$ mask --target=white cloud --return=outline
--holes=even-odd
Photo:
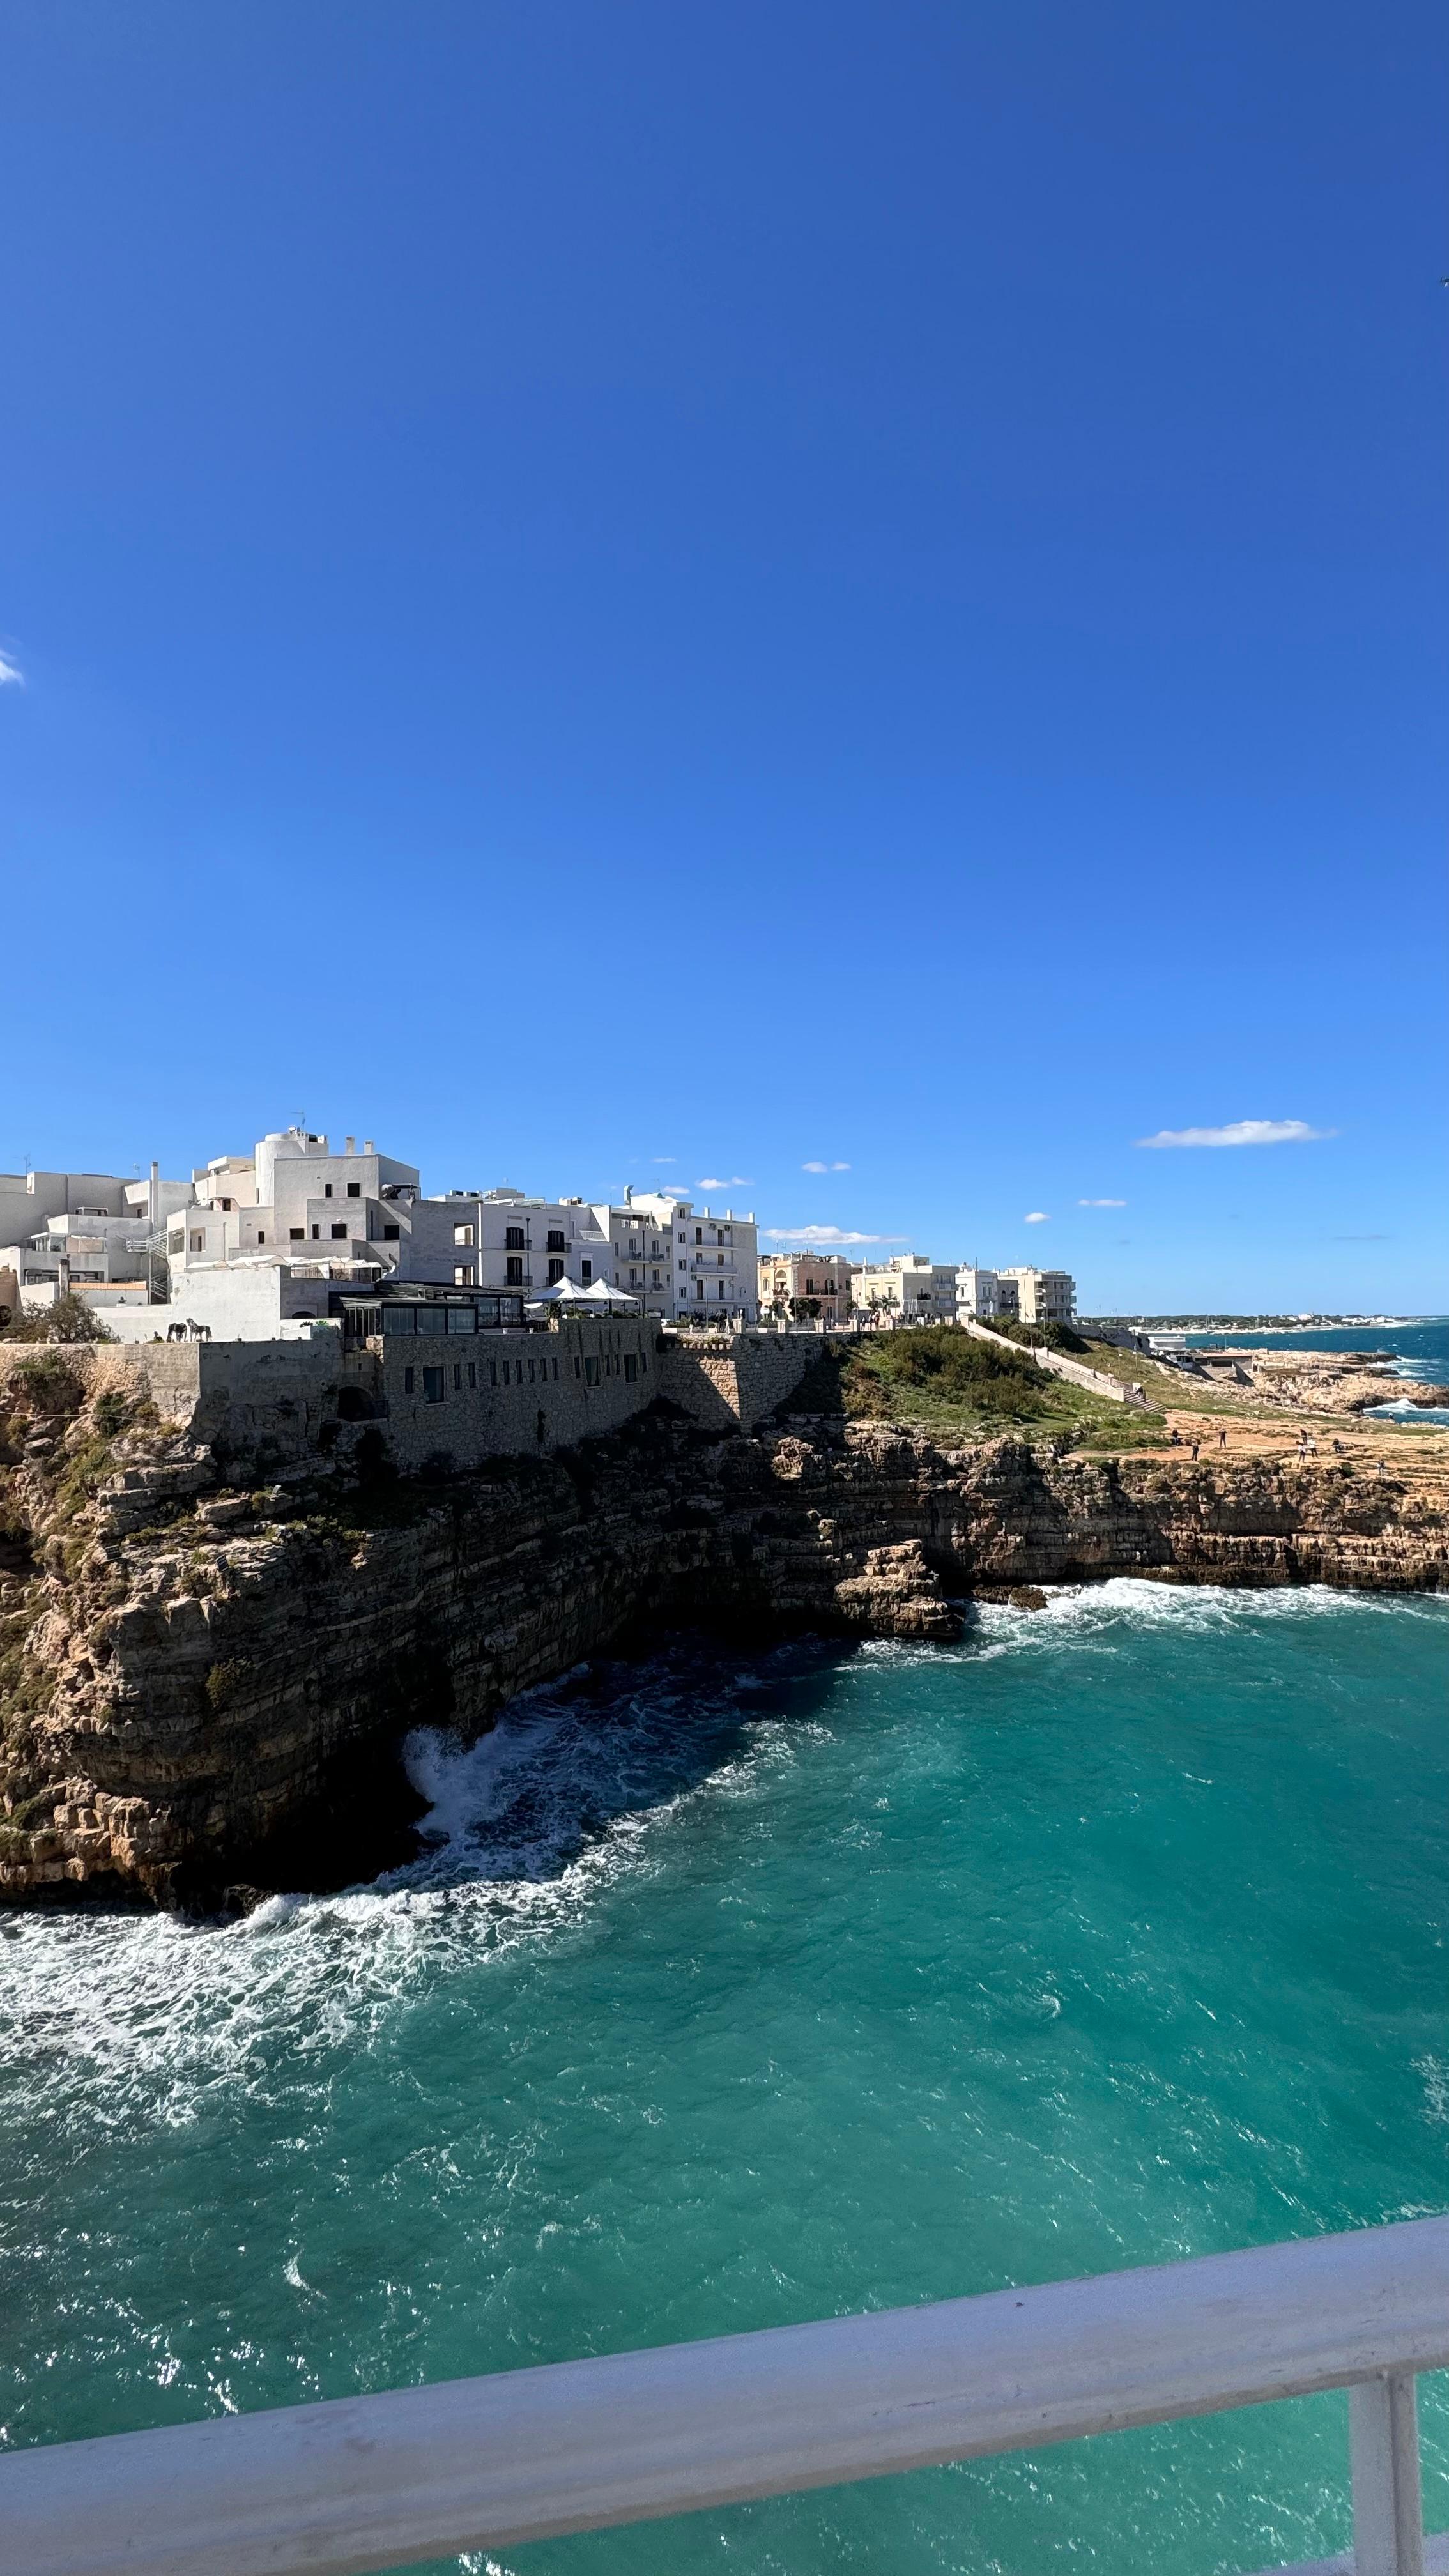
[[[807,1245],[842,1245],[905,1242],[911,1238],[842,1230],[837,1227],[825,1225],[804,1225],[790,1228],[780,1227],[763,1229],[770,1239]]]
[[[1048,1212],[1036,1211],[1027,1214],[1024,1219],[1025,1224],[1034,1225],[1050,1221]]]
[[[656,1165],[671,1165],[678,1159],[671,1155],[656,1155],[650,1159]]]
[[[1319,1141],[1336,1134],[1334,1130],[1316,1130],[1302,1120],[1241,1120],[1213,1128],[1190,1128],[1179,1131],[1166,1130],[1134,1141],[1140,1146],[1153,1149],[1176,1148],[1216,1148],[1270,1145],[1291,1142]]]
[[[753,1186],[748,1176],[735,1175],[726,1177],[712,1176],[698,1179],[695,1185],[699,1190],[714,1190],[732,1187],[745,1187]]]
[[[1077,1204],[1082,1207],[1107,1208],[1122,1208],[1128,1203],[1123,1199],[1103,1197],[1104,1198],[1080,1198]]]
[[[808,1173],[819,1174],[849,1171],[852,1165],[844,1161],[827,1162],[823,1160],[811,1160],[804,1163],[801,1168]]]
[[[9,685],[24,686],[24,676],[18,665],[0,651],[0,686]]]

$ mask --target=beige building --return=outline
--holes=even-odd
[[[1055,1269],[1041,1269],[1030,1266],[1014,1266],[999,1272],[998,1286],[1014,1283],[1018,1298],[1017,1312],[1022,1322],[1041,1324],[1052,1322],[1071,1325],[1075,1315],[1075,1282],[1071,1274]]]
[[[893,1318],[911,1322],[956,1321],[957,1275],[955,1264],[934,1264],[925,1255],[896,1255],[884,1264],[862,1264],[852,1273],[852,1294],[856,1308],[877,1314],[882,1320]]]
[[[761,1256],[758,1263],[760,1313],[795,1317],[816,1315],[828,1325],[842,1324],[849,1319],[852,1303],[852,1269],[847,1256],[799,1250]]]

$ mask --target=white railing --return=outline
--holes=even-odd
[[[1026,2448],[1348,2386],[1355,2557],[1318,2562],[1314,2575],[1416,2576],[1449,2567],[1449,2536],[1423,2544],[1413,2374],[1449,2365],[1449,2218],[1439,2218],[1087,2279],[44,2448],[0,2458],[0,2572],[15,2576],[342,2576]]]
[[[1146,1407],[1148,1399],[1140,1384],[1126,1384],[1106,1373],[1051,1350],[1045,1344],[1029,1346],[1015,1342],[1010,1336],[993,1331],[973,1318],[961,1318],[968,1332],[1013,1352],[1026,1351],[1044,1371],[1070,1380],[1111,1400],[1138,1407]]]

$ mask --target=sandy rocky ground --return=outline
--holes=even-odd
[[[1366,1475],[1384,1474],[1437,1484],[1449,1483],[1449,1426],[1373,1418],[1367,1408],[1400,1399],[1425,1408],[1449,1403],[1449,1388],[1396,1376],[1390,1362],[1379,1354],[1251,1351],[1209,1353],[1202,1383],[1182,1373],[1158,1369],[1150,1390],[1185,1443],[1200,1442],[1203,1453],[1296,1457],[1305,1431],[1321,1457],[1337,1455],[1358,1462]]]

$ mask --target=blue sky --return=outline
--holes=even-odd
[[[0,801],[9,1000],[0,1162],[182,1169],[298,1117],[420,1161],[429,1188],[513,1180],[548,1192],[709,1181],[772,1227],[887,1238],[944,1257],[1064,1262],[1087,1309],[1446,1305],[1436,1010],[1444,965],[1446,212],[1441,146],[1449,20],[1423,4],[972,5],[972,0],[527,0],[284,0],[31,0],[6,15],[0,144],[8,179],[0,650],[24,678],[0,687]],[[1138,1139],[1249,1121],[1316,1131],[1279,1143],[1143,1146]]]

